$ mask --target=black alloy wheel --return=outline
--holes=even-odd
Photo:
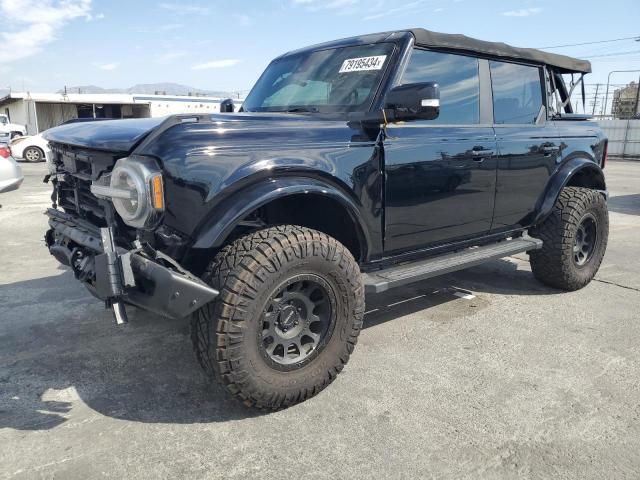
[[[318,355],[330,337],[335,323],[334,312],[335,296],[329,284],[317,275],[301,274],[293,277],[280,286],[268,300],[263,313],[263,327],[260,340],[260,351],[269,365],[280,370],[289,370],[301,367]]]
[[[573,258],[576,265],[581,267],[588,263],[592,256],[597,242],[597,222],[594,216],[590,213],[584,216],[577,228],[573,248]]]

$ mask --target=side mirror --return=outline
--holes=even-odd
[[[419,83],[400,85],[390,90],[385,97],[384,109],[389,121],[432,120],[439,116],[440,102],[440,96],[439,85],[434,82]]]
[[[228,98],[220,102],[220,107],[219,109],[220,113],[230,113],[234,112],[235,108],[234,107],[234,103],[232,99]]]

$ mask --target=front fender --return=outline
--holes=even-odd
[[[216,206],[215,210],[196,234],[193,248],[216,248],[220,246],[241,220],[253,211],[274,200],[296,194],[312,194],[321,195],[336,201],[346,209],[358,230],[359,242],[363,252],[368,251],[368,247],[371,246],[369,233],[361,218],[360,209],[353,199],[333,185],[312,178],[284,177],[282,178],[272,178],[241,190]]]
[[[552,211],[562,189],[570,183],[572,179],[579,175],[587,174],[585,178],[589,178],[589,182],[579,186],[583,186],[601,191],[606,195],[606,186],[604,174],[600,166],[592,160],[579,157],[575,157],[563,163],[553,175],[548,182],[547,187],[537,209],[537,214],[533,222],[534,226],[544,221]]]

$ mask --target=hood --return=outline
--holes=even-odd
[[[50,142],[58,143],[92,149],[126,153],[130,152],[138,143],[164,121],[166,117],[158,118],[129,119],[74,123],[59,126],[48,130],[43,133],[43,137]]]

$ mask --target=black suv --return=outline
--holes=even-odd
[[[125,303],[174,318],[192,317],[192,338],[201,367],[247,405],[275,409],[301,402],[325,388],[343,368],[355,346],[365,312],[365,292],[372,293],[520,252],[528,252],[534,276],[546,284],[566,291],[582,288],[595,276],[605,252],[609,228],[603,168],[608,144],[599,127],[585,116],[573,113],[565,77],[591,72],[589,62],[530,49],[415,29],[353,37],[280,55],[267,67],[237,113],[83,123],[61,126],[45,133],[53,152],[54,207],[48,210],[47,247],[91,292],[113,310],[118,323],[127,322]]]

